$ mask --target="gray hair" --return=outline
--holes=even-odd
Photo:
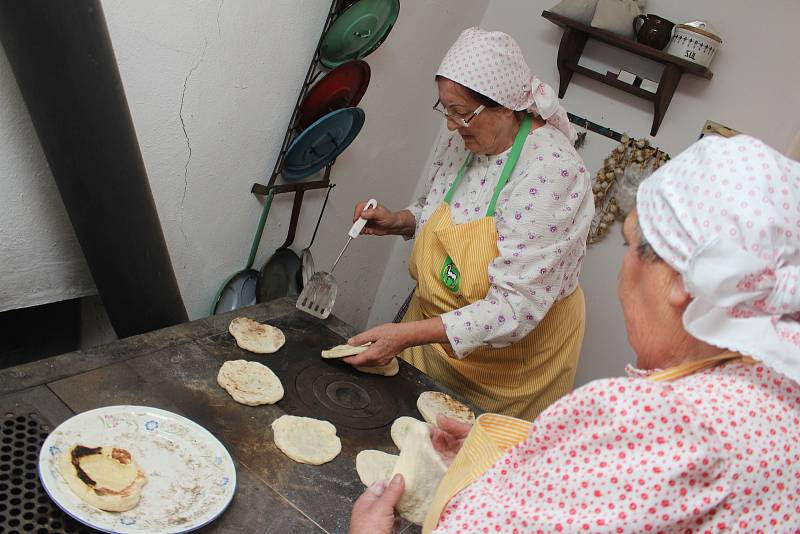
[[[637,236],[638,238],[637,253],[640,259],[654,262],[658,261],[662,261],[659,255],[655,251],[645,236],[638,219],[636,223]]]

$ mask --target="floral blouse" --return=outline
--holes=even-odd
[[[461,359],[480,346],[505,347],[529,334],[543,318],[555,301],[570,295],[577,285],[594,207],[590,177],[581,158],[564,135],[553,127],[546,125],[531,131],[512,174],[497,201],[495,217],[499,255],[487,268],[491,287],[486,297],[467,306],[441,315],[450,342],[456,355]],[[450,205],[453,222],[458,225],[484,217],[510,150],[495,156],[476,155],[455,192]],[[441,203],[468,154],[461,137],[455,132],[448,132],[440,138],[432,166],[429,193],[408,208],[416,218],[418,230],[424,225]]]
[[[530,533],[587,532],[612,533],[800,532],[800,385],[765,366],[733,363],[669,382],[655,382],[640,378],[605,379],[592,382],[553,404],[534,421],[526,440],[510,449],[494,466],[450,501],[441,514],[435,533],[520,532]]]

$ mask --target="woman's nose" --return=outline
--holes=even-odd
[[[457,120],[452,117],[447,117],[447,127],[449,131],[453,131],[457,130],[460,126]]]

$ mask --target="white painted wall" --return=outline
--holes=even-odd
[[[330,5],[326,0],[302,0],[293,2],[229,1],[208,2],[193,0],[175,2],[107,0],[103,2],[108,25],[154,196],[183,299],[191,318],[207,315],[212,296],[227,276],[244,267],[262,204],[248,191],[254,181],[264,181],[272,170],[293,108]],[[286,209],[292,198],[279,197],[275,203],[258,259],[259,265],[278,240],[274,227],[289,218]]]
[[[761,4],[739,0],[708,0],[700,3],[687,0],[649,0],[647,10],[677,22],[699,19],[709,19],[723,36],[724,46],[711,65],[715,77],[710,81],[686,75],[680,83],[654,143],[675,155],[696,140],[705,120],[712,119],[762,139],[779,149],[784,148],[800,125],[800,91],[800,70],[793,68],[797,63],[796,47],[786,40],[793,35],[800,12],[800,4],[792,0],[775,0],[766,13]],[[628,345],[616,294],[616,275],[623,251],[618,225],[604,242],[591,248],[584,263],[582,281],[587,300],[587,332],[576,380],[579,385],[596,378],[620,374],[624,365],[635,358]],[[492,0],[480,25],[487,29],[506,31],[519,41],[532,68],[554,87],[559,86],[555,59],[562,31],[539,15],[554,4],[556,0]],[[571,112],[637,137],[648,136],[652,119],[650,103],[575,74],[563,102]],[[620,67],[657,80],[661,67],[590,40],[580,63],[603,72],[605,67]],[[408,245],[398,243],[393,251],[380,294],[390,297],[376,305],[370,319],[372,324],[392,319],[396,305],[391,299],[399,289],[411,287],[403,261]],[[592,133],[582,153],[589,168],[594,172],[615,144]]]
[[[8,310],[89,295],[95,291],[93,282],[48,167],[9,64],[4,53],[0,53],[0,312]]]
[[[182,295],[192,319],[205,316],[214,293],[228,275],[243,268],[262,205],[249,191],[254,180],[264,182],[273,168],[300,87],[330,6],[329,0],[233,1],[176,0],[172,2],[105,0],[103,5],[147,171]],[[403,2],[399,19],[387,41],[367,59],[372,68],[372,82],[362,103],[368,120],[356,142],[338,160],[331,177],[337,184],[313,250],[317,264],[326,269],[344,242],[356,200],[372,194],[383,200],[410,197],[439,125],[429,107],[435,99],[433,73],[443,53],[462,28],[480,22],[488,0],[430,0]],[[4,184],[0,204],[0,311],[90,294],[95,290],[5,57],[0,53],[0,175]],[[336,271],[341,285],[336,313],[345,320],[362,327],[383,274],[384,262],[392,247],[388,241],[362,240],[355,243]],[[261,266],[286,237],[292,195],[280,195],[274,203],[256,262]],[[298,251],[308,243],[325,192],[307,193],[294,248]]]

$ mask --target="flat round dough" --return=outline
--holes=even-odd
[[[398,455],[394,455],[378,450],[362,450],[356,457],[356,469],[360,479],[365,486],[369,486],[378,481],[385,481],[389,479],[396,463],[398,459]]]
[[[321,353],[322,358],[329,359],[342,358],[359,354],[365,352],[372,344],[371,342],[358,346],[354,346],[345,344],[336,346],[330,349],[324,350]]]
[[[406,438],[405,447],[401,452],[390,477],[398,473],[403,475],[405,483],[405,490],[395,507],[401,516],[418,525],[422,525],[440,482],[448,469],[439,455],[434,448],[428,431],[420,426],[415,424],[411,429]]]
[[[429,425],[423,421],[409,416],[401,416],[393,422],[390,433],[392,440],[399,450],[403,451],[406,439],[414,427],[422,426],[429,432],[428,427]]]
[[[341,441],[337,435],[335,426],[327,421],[310,418],[287,415],[283,415],[272,423],[275,444],[284,454],[296,462],[314,465],[321,465],[334,459],[341,451]]]
[[[358,371],[369,374],[374,374],[391,377],[397,375],[400,367],[397,358],[393,358],[390,363],[382,366],[357,366],[355,367]]]
[[[433,391],[426,391],[421,394],[417,401],[417,407],[425,420],[432,425],[437,427],[436,418],[439,413],[460,421],[471,424],[475,422],[475,415],[467,406],[445,393]]]
[[[266,404],[273,404],[284,397],[284,389],[278,377],[267,367],[257,362],[251,362],[244,360],[227,361],[220,368],[217,379],[219,385],[225,389],[236,402],[250,406],[256,406]]]
[[[238,346],[243,349],[258,354],[269,354],[278,351],[285,343],[285,336],[281,330],[266,324],[262,324],[246,317],[237,317],[229,324],[229,332],[235,339]]]
[[[127,450],[108,446],[92,447],[77,445],[72,447],[58,458],[58,469],[72,491],[87,504],[105,511],[122,512],[130,510],[137,506],[147,479],[132,456]],[[81,475],[94,481],[95,485],[88,485],[79,477],[78,468],[82,471]]]

